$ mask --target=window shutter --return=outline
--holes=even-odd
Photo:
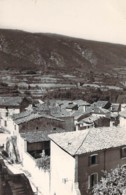
[[[96,158],[96,164],[99,164],[99,155],[97,155]]]
[[[125,147],[121,149],[121,156],[122,158],[126,157],[126,147]]]
[[[89,156],[88,159],[88,166],[92,165],[91,164],[91,156]]]

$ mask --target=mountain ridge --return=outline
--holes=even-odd
[[[82,39],[78,38],[47,33],[31,33],[23,31],[18,30],[0,29],[0,70],[21,70],[19,71],[28,70],[40,70],[44,73],[66,73],[70,74],[71,73],[76,75],[83,76],[85,73],[90,71],[106,73],[119,73],[118,69],[125,69],[126,63],[126,45],[111,43],[102,42]]]

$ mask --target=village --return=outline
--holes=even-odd
[[[99,181],[103,174],[103,170],[109,171],[119,166],[126,166],[126,104],[122,103],[115,103],[108,101],[103,101],[99,100],[92,103],[79,99],[80,100],[60,100],[52,99],[44,101],[41,99],[33,99],[30,97],[24,97],[16,96],[10,97],[1,96],[0,99],[0,194],[3,195],[13,194],[18,195],[68,195],[85,195],[92,194],[92,187]]]

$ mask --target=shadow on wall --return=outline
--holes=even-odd
[[[12,136],[8,138],[7,139],[7,140],[5,148],[9,158],[10,158],[11,162],[14,163],[20,163],[21,161],[17,145],[17,137],[16,136]]]

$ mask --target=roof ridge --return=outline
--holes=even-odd
[[[90,131],[90,129],[88,129],[88,131],[82,142],[76,151],[75,153],[76,155],[78,151],[83,144],[87,137]]]

